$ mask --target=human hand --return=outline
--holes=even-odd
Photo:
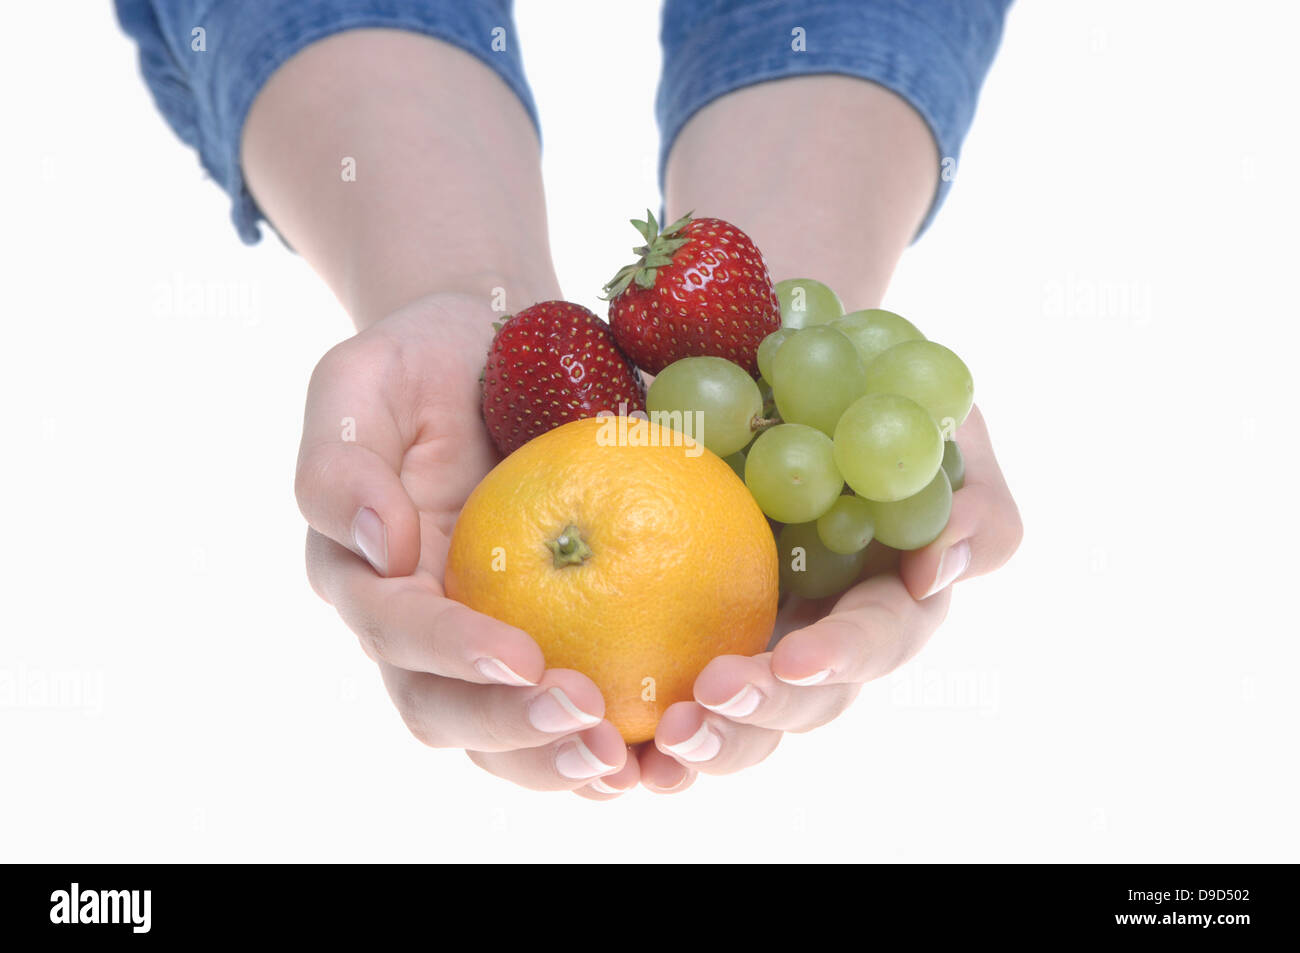
[[[759,762],[774,750],[784,732],[804,732],[832,720],[849,706],[864,683],[888,674],[918,653],[946,616],[953,582],[990,572],[1004,564],[1018,548],[1023,531],[1020,515],[995,458],[982,414],[975,407],[956,435],[966,463],[964,486],[954,494],[949,523],[938,539],[920,550],[901,553],[873,543],[863,580],[842,595],[820,600],[786,599],[778,615],[775,648],[755,657],[723,656],[711,661],[694,683],[695,700],[670,706],[660,721],[654,744],[637,753],[642,777],[678,778],[674,791],[686,789],[697,772],[726,775]]]
[[[309,523],[306,566],[313,589],[336,609],[378,666],[390,696],[412,734],[429,746],[463,748],[480,768],[536,790],[585,789],[599,795],[637,785],[639,770],[617,730],[604,717],[604,700],[594,682],[576,671],[546,668],[541,650],[526,633],[445,598],[442,576],[452,527],[467,496],[498,460],[481,419],[479,378],[497,317],[479,297],[446,294],[422,297],[329,351],[316,366],[310,385],[296,480],[297,499]]]

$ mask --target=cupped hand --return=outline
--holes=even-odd
[[[804,732],[832,720],[847,708],[865,683],[889,673],[918,653],[946,616],[953,582],[991,572],[1005,563],[1019,546],[1023,530],[1019,513],[995,457],[982,415],[976,407],[955,436],[965,458],[965,483],[954,495],[949,523],[938,539],[920,550],[901,553],[873,543],[863,580],[840,596],[812,601],[791,597],[780,607],[773,651],[752,657],[722,656],[709,663],[694,684],[695,700],[674,704],[663,714],[653,743],[638,752],[642,778],[678,779],[674,791],[688,787],[696,772],[726,775],[759,762],[774,750],[784,732]],[[652,789],[663,790],[664,784],[648,784]]]
[[[330,350],[317,365],[310,382],[295,490],[308,524],[307,569],[314,591],[334,606],[379,668],[391,698],[413,735],[430,746],[465,749],[473,761],[490,772],[533,790],[578,790],[605,798],[639,783],[639,765],[604,715],[604,701],[595,683],[575,670],[546,669],[541,649],[526,633],[445,598],[443,574],[452,526],[469,493],[498,460],[481,419],[479,379],[497,315],[477,298],[448,294],[419,299]]]

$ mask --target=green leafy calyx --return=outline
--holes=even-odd
[[[652,213],[648,209],[646,220],[631,220],[633,224],[646,243],[633,249],[633,253],[639,256],[637,261],[621,269],[604,287],[603,299],[609,300],[618,296],[635,281],[639,288],[651,289],[654,285],[658,269],[671,263],[674,254],[690,240],[680,234],[693,218],[690,212],[661,231]]]

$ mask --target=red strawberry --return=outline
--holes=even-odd
[[[585,307],[565,301],[548,301],[532,305],[502,323],[492,343],[483,376],[483,415],[492,439],[502,453],[507,455],[534,437],[570,421],[592,417],[605,410],[624,414],[644,409],[645,386],[638,371],[618,348],[608,326]]]
[[[640,367],[654,374],[675,361],[688,356],[717,356],[731,360],[758,378],[756,354],[760,341],[780,327],[779,303],[765,262],[750,238],[730,223],[714,218],[692,219],[690,213],[660,232],[653,215],[647,212],[647,221],[632,220],[647,242],[634,250],[640,261],[621,270],[603,290],[610,303],[610,324],[619,346]]]

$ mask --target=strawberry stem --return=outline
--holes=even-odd
[[[648,290],[654,286],[658,268],[666,266],[671,263],[674,254],[690,240],[680,234],[692,220],[691,212],[661,230],[653,214],[648,209],[646,220],[630,220],[646,243],[634,248],[633,253],[638,256],[637,261],[622,268],[603,288],[602,300],[610,300],[621,294],[635,281],[638,287]]]

